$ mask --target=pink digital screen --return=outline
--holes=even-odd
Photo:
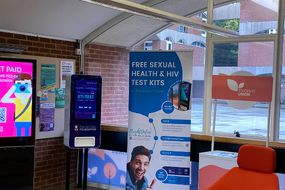
[[[32,136],[32,98],[33,90],[32,86],[33,72],[33,62],[23,61],[12,61],[3,59],[5,60],[0,60],[0,137],[27,137]]]

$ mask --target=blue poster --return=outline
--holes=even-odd
[[[193,52],[189,51],[181,52],[166,52],[130,52],[129,104],[128,157],[126,181],[126,189],[131,190],[137,189],[138,190],[168,190],[170,189],[189,190],[190,178],[190,138],[191,116],[191,98],[192,76]]]

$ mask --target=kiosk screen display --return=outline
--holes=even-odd
[[[98,86],[96,81],[92,80],[84,79],[82,80],[78,80],[76,81],[75,90],[76,94],[75,101],[75,119],[96,119],[96,106],[97,90]]]

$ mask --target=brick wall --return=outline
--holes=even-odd
[[[274,48],[272,42],[264,42],[257,43],[252,42],[250,43],[239,43],[238,58],[238,66],[249,66],[253,67],[264,66],[272,66],[273,62],[273,52]],[[240,22],[256,22],[277,21],[278,17],[278,13],[271,10],[250,0],[241,0],[240,3]],[[283,66],[284,64],[284,58],[283,60]]]
[[[60,138],[55,138],[39,140],[36,140],[35,144],[34,175],[34,190],[56,190],[65,189],[66,165],[67,160],[66,159],[66,154],[67,150],[65,146],[63,146],[63,140],[60,136]],[[77,170],[76,171],[77,165],[77,151],[72,151],[71,156],[70,164],[70,168],[71,172],[70,177],[71,186],[75,187],[76,178]]]
[[[62,137],[58,138],[55,138],[39,140],[35,140],[34,155],[34,190],[55,190],[64,189],[65,181],[65,174],[66,154],[65,147],[63,144],[63,138]],[[28,55],[41,56],[61,58],[74,59],[76,60],[77,70],[78,72],[79,64],[79,57],[75,55],[75,43],[73,42],[50,39],[16,34],[0,32],[0,43],[5,44],[12,44],[22,46],[27,49],[22,54]],[[76,161],[77,151],[71,151],[71,176],[70,181],[73,182],[73,187],[76,180]]]
[[[102,77],[103,86],[102,91],[102,106],[101,123],[115,125],[126,126],[128,121],[128,106],[129,84],[129,59],[128,55],[129,51],[123,48],[112,47],[108,47],[94,44],[89,44],[85,50],[85,74],[90,74],[103,76]]]
[[[252,67],[265,66],[273,66],[273,59],[274,55],[273,53],[274,47],[273,42],[253,42],[249,43],[241,43],[239,44],[238,57],[238,66],[248,66]],[[284,60],[283,63],[284,65]]]
[[[240,2],[240,22],[258,22],[271,21],[275,21],[277,22],[278,17],[278,13],[271,10],[250,0],[243,0],[241,1]]]

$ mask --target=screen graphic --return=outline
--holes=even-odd
[[[180,92],[180,109],[183,110],[188,110],[189,108],[191,88],[191,84],[187,82],[183,82],[181,83]]]
[[[177,110],[186,111],[190,109],[190,105],[191,89],[191,83],[183,81],[175,84],[169,89],[169,100]]]
[[[75,119],[96,119],[96,102],[97,90],[98,86],[96,81],[92,80],[86,80],[88,79],[84,80],[78,80],[76,81],[76,85],[75,110]]]
[[[23,61],[16,61],[2,59],[0,62],[0,137],[23,137],[32,136],[32,105],[33,103],[32,98],[33,90],[32,86],[33,72],[33,62]]]

